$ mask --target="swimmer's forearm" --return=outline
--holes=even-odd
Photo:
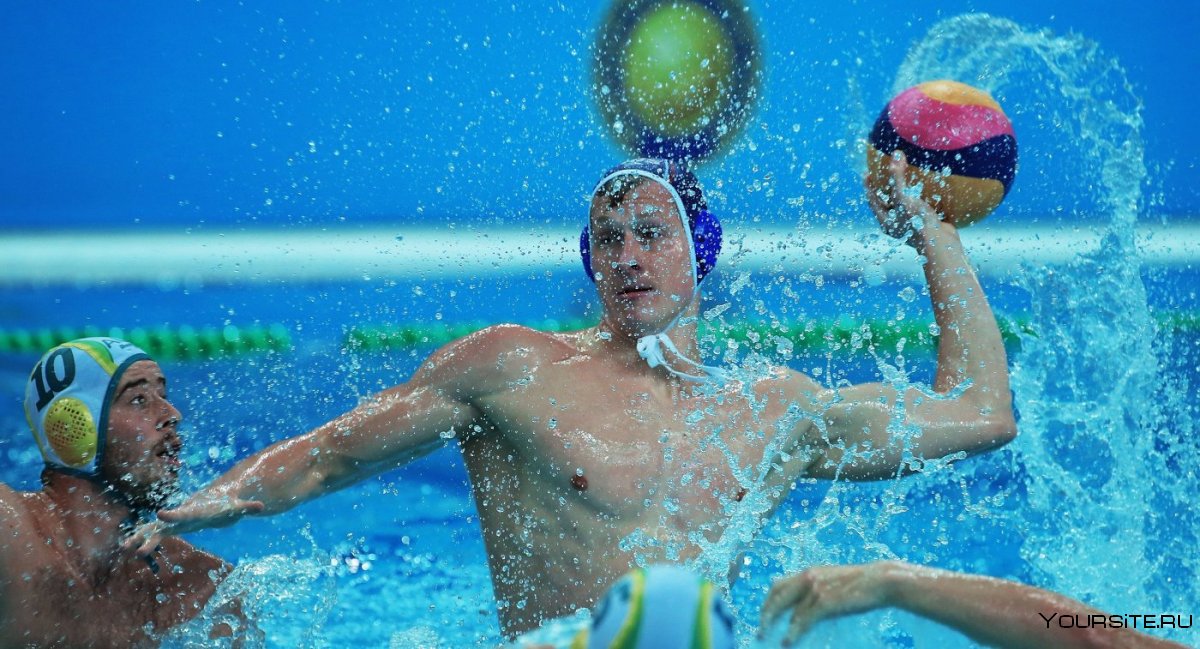
[[[924,272],[929,287],[931,302],[939,332],[938,364],[934,387],[939,391],[947,391],[968,379],[985,394],[1000,395],[1005,400],[1009,399],[1006,357],[1002,338],[993,313],[975,273],[970,264],[955,228],[949,224],[939,223],[934,227],[925,227],[918,250],[924,256]]]
[[[914,401],[913,419],[931,433],[922,441],[927,454],[940,456],[961,450],[976,454],[1010,442],[1016,436],[1016,422],[1013,414],[1006,355],[1002,338],[993,313],[952,225],[939,222],[925,228],[916,246],[924,257],[924,268],[939,334],[937,366],[933,389],[944,394],[966,384],[965,389],[952,403],[923,399]]]
[[[214,496],[262,503],[262,509],[256,514],[271,515],[286,511],[302,503],[334,490],[330,483],[344,473],[321,448],[320,441],[315,432],[279,442],[240,462],[206,490]],[[204,498],[204,494],[198,494],[199,500]]]
[[[302,503],[427,455],[442,446],[447,440],[439,431],[464,427],[473,413],[469,406],[448,401],[432,390],[399,386],[375,396],[355,409],[307,433],[272,445],[238,464],[208,489],[224,497],[261,503],[260,516],[285,511]]]
[[[876,564],[882,572],[883,589],[886,594],[884,605],[900,608],[958,630],[981,644],[1005,648],[1080,647],[1101,647],[1116,646],[1146,648],[1173,648],[1182,646],[1127,629],[1098,628],[1094,625],[1084,628],[1064,628],[1056,622],[1062,614],[1074,621],[1074,615],[1085,621],[1091,615],[1103,616],[1106,622],[1109,616],[1068,597],[1015,582],[900,563]]]
[[[356,459],[345,450],[345,442],[339,439],[356,433],[351,431],[339,430],[332,423],[304,435],[277,443],[236,465],[208,489],[222,495],[263,504],[257,515],[270,515],[286,511],[302,503],[351,485],[381,472],[427,455],[441,446],[441,440],[437,438],[395,449],[371,459]]]

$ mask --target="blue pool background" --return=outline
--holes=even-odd
[[[527,232],[577,226],[595,171],[622,156],[605,134],[591,99],[588,47],[605,5],[324,3],[298,2],[271,6],[142,2],[110,7],[81,3],[9,6],[1,23],[0,108],[11,126],[0,137],[0,215],[5,237],[65,231],[200,233],[252,232],[266,238],[308,229],[497,227]],[[1194,550],[1200,531],[1194,508],[1199,341],[1194,329],[1139,328],[1135,313],[1196,314],[1200,273],[1194,263],[1140,267],[1132,248],[1117,246],[1115,254],[1049,269],[1029,261],[983,277],[998,314],[1034,320],[1035,331],[1010,348],[1019,405],[1024,406],[1021,438],[997,453],[901,481],[864,485],[804,485],[755,543],[732,599],[750,625],[766,584],[784,568],[892,556],[1049,586],[1117,612],[1200,612]],[[766,72],[762,105],[731,151],[700,170],[731,233],[772,225],[859,233],[871,227],[856,175],[862,157],[855,141],[889,95],[905,55],[944,19],[973,10],[1011,19],[1029,31],[1077,32],[1120,61],[1142,106],[1147,177],[1135,199],[1139,222],[1173,227],[1196,223],[1200,210],[1191,115],[1200,91],[1186,81],[1199,66],[1190,37],[1200,25],[1197,9],[1176,4],[1056,2],[1036,8],[991,2],[802,4],[752,3],[763,36]],[[149,267],[145,284],[8,281],[12,268],[0,272],[0,328],[284,325],[295,347],[285,352],[165,363],[174,397],[187,415],[189,482],[197,486],[249,451],[322,423],[373,391],[403,381],[432,348],[361,352],[343,344],[353,326],[486,320],[530,322],[595,315],[590,286],[579,272],[477,274],[456,279],[366,276],[354,281],[165,282]],[[196,536],[196,542],[242,564],[246,593],[275,646],[491,645],[499,640],[486,565],[460,459],[447,451],[279,517]],[[1018,83],[999,99],[1014,112],[1024,159],[1012,196],[980,229],[1093,224],[1129,235],[1128,223],[1106,215],[1096,159],[1070,148],[1078,128],[1049,119]],[[782,312],[814,320],[929,318],[920,282],[844,271],[817,282],[802,268],[746,268],[727,258],[704,306],[730,305],[729,320],[761,320]],[[0,390],[10,405],[0,420],[0,479],[20,488],[35,488],[37,459],[20,414],[19,396],[36,353],[0,354]],[[915,380],[929,381],[933,360],[927,351],[800,350],[791,359],[745,346],[806,372],[821,367],[828,379],[871,380],[901,357]],[[952,637],[922,623],[877,616],[824,632],[875,633],[892,646],[936,646]],[[1031,353],[1045,343],[1097,361],[1056,380]],[[1105,359],[1126,374],[1151,376],[1156,383],[1131,399],[1113,387]],[[1128,463],[1113,455],[1130,443],[1146,454]],[[1117,298],[1109,307],[1086,302],[1087,292]],[[1096,277],[1107,273],[1125,284],[1104,288]],[[1129,407],[1102,403],[1111,390]],[[1128,352],[1144,342],[1150,355]]]
[[[448,218],[515,225],[575,223],[579,198],[618,152],[599,123],[591,86],[590,47],[606,2],[329,2],[318,0],[245,4],[139,1],[110,5],[83,2],[7,3],[0,27],[0,109],[9,125],[0,135],[0,221],[21,228],[173,227],[193,229],[376,222],[439,223]],[[857,185],[845,176],[859,155],[852,141],[892,94],[892,82],[906,52],[942,19],[975,11],[1005,17],[1029,29],[1084,35],[1125,66],[1134,91],[1145,102],[1147,154],[1153,175],[1148,191],[1153,214],[1176,218],[1200,215],[1194,112],[1200,92],[1191,81],[1200,59],[1190,40],[1200,29],[1200,12],[1191,3],[1118,1],[1099,6],[1081,0],[884,2],[752,2],[764,49],[763,97],[755,118],[732,152],[708,171],[734,188],[750,187],[771,172],[775,201],[754,192],[730,191],[722,207],[728,213],[793,221],[781,198],[827,196],[837,206],[858,198]],[[1044,219],[1062,205],[1044,192],[1038,173],[1024,173],[1007,205],[1009,219]],[[1042,136],[1028,123],[1016,124],[1023,150],[1047,149],[1072,133],[1066,124]],[[813,165],[804,178],[792,163]]]

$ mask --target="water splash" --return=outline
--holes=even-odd
[[[236,567],[222,583],[198,616],[187,623],[171,630],[163,639],[163,647],[235,647],[231,639],[209,639],[209,630],[220,624],[227,624],[248,647],[282,646],[313,647],[330,646],[321,631],[337,600],[335,585],[335,573],[329,560],[314,549],[314,555],[306,560],[280,555],[269,556],[244,563]],[[246,634],[240,628],[242,620],[231,614],[231,609],[240,611],[257,628]]]
[[[940,23],[906,60],[896,86],[935,76],[962,78],[1000,92],[1017,80],[1034,91],[1029,106],[1014,106],[1018,121],[1024,111],[1051,109],[1051,121],[1066,126],[1083,168],[1095,168],[1099,183],[1081,186],[1097,194],[1102,246],[1063,266],[1027,266],[1016,280],[1031,296],[1034,335],[1026,336],[1014,364],[1013,383],[1022,420],[1021,451],[1029,489],[1028,536],[1023,553],[1030,564],[1070,591],[1112,608],[1164,605],[1150,596],[1147,582],[1155,578],[1151,557],[1156,553],[1146,530],[1147,505],[1164,491],[1180,495],[1154,445],[1162,409],[1180,405],[1148,397],[1161,394],[1161,361],[1151,344],[1158,334],[1148,305],[1136,246],[1135,229],[1145,176],[1142,106],[1118,62],[1104,54],[1098,45],[1079,36],[1057,37],[1045,32],[1027,33],[1011,21],[971,14]],[[1122,593],[1109,588],[1113,582],[1129,585]]]
[[[1012,383],[1020,419],[1020,436],[1009,448],[960,466],[929,465],[919,477],[874,486],[834,484],[805,519],[783,516],[769,522],[754,550],[765,572],[793,572],[813,564],[857,562],[895,557],[1028,580],[1118,613],[1144,610],[1166,612],[1193,611],[1200,601],[1195,574],[1196,517],[1189,506],[1200,461],[1193,439],[1195,423],[1177,413],[1187,411],[1188,378],[1168,373],[1171,344],[1157,328],[1149,308],[1135,241],[1145,175],[1142,106],[1119,63],[1086,38],[1026,30],[1011,21],[977,13],[941,21],[912,49],[897,73],[893,94],[922,81],[949,77],[986,89],[999,99],[1023,137],[1024,158],[1017,182],[1021,191],[1051,192],[1062,211],[1050,217],[1063,228],[1092,224],[1102,244],[1064,265],[1027,265],[1010,279],[1029,294],[1032,334],[1026,334],[1013,358]],[[857,636],[864,646],[963,643],[961,637],[922,621],[879,614],[840,623],[830,642]],[[752,615],[757,593],[742,591],[740,616]],[[888,363],[874,358],[885,377]]]
[[[1161,438],[1187,439],[1192,431],[1166,430],[1169,412],[1186,404],[1177,382],[1175,393],[1165,390],[1164,361],[1152,344],[1160,336],[1148,305],[1136,243],[1136,225],[1145,177],[1142,105],[1119,63],[1086,38],[1027,31],[1009,21],[977,13],[949,19],[932,28],[927,38],[911,51],[896,77],[896,90],[930,78],[952,78],[981,86],[999,95],[1019,86],[1021,101],[1004,102],[1016,123],[1054,124],[1075,163],[1054,173],[1055,181],[1093,196],[1096,213],[1069,213],[1071,221],[1098,220],[1101,246],[1062,266],[1029,265],[1014,280],[1030,294],[1033,335],[1025,335],[1014,363],[1012,382],[1021,419],[1021,435],[1015,444],[1028,495],[1027,511],[1018,512],[1027,535],[1021,552],[1040,582],[1111,610],[1192,610],[1197,602],[1193,562],[1184,575],[1165,573],[1160,549],[1165,539],[1150,526],[1158,508],[1186,509],[1189,499],[1186,475],[1168,467]],[[1197,466],[1194,452],[1185,462]],[[1170,590],[1159,587],[1175,578]]]

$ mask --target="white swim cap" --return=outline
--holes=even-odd
[[[50,350],[41,358],[31,374],[25,394],[24,406],[27,422],[47,464],[93,475],[101,461],[107,429],[109,406],[115,389],[124,371],[136,361],[151,359],[144,351],[128,342],[105,337],[79,339],[62,344]]]
[[[720,592],[713,583],[681,567],[672,565],[655,565],[630,571],[613,585],[596,608],[590,631],[580,634],[573,646],[582,649],[732,649],[736,646],[733,627],[734,618]]]

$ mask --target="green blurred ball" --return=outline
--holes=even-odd
[[[684,1],[660,6],[649,12],[633,28],[623,60],[630,109],[643,121],[670,136],[684,136],[705,126],[720,112],[719,99],[731,85],[733,49],[730,37],[717,16],[707,8],[693,2]]]

